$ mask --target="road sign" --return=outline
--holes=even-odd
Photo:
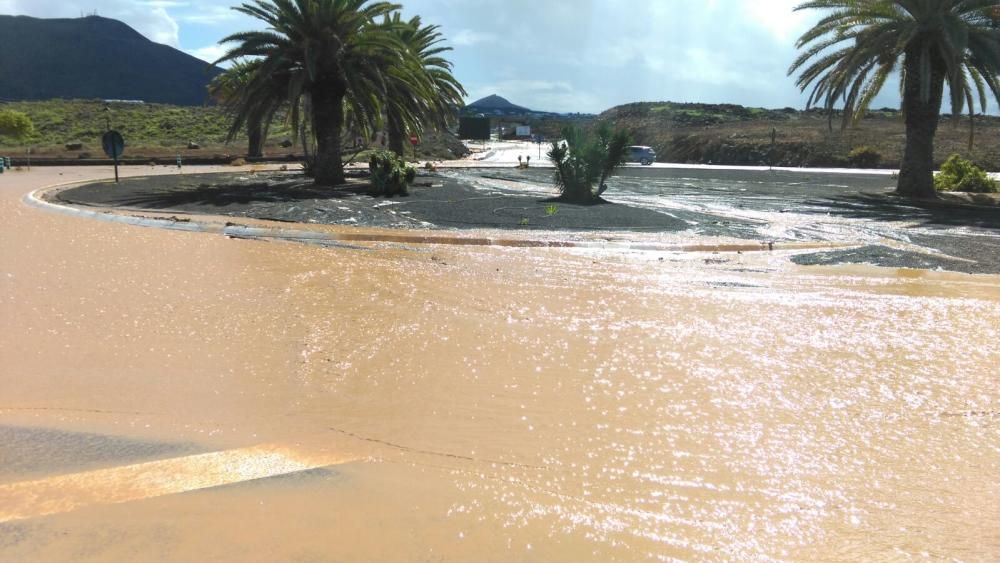
[[[122,156],[125,146],[124,140],[121,134],[114,130],[112,130],[105,133],[102,138],[102,143],[103,149],[107,156],[116,160]]]
[[[125,145],[124,139],[120,133],[114,130],[108,130],[102,137],[102,146],[105,153],[114,160],[115,170],[115,181],[118,182],[118,166],[119,158],[123,153]]]
[[[410,143],[415,146],[419,143],[419,137],[415,134],[411,134],[409,138]]]

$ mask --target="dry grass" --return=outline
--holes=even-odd
[[[613,118],[618,126],[632,129],[636,143],[653,146],[663,161],[726,164],[769,164],[797,166],[851,166],[850,152],[859,147],[871,147],[881,155],[881,168],[897,168],[902,158],[905,139],[905,129],[900,113],[886,111],[874,112],[855,126],[842,129],[838,116],[831,132],[827,117],[819,113],[788,110],[752,110],[760,113],[739,119],[728,119],[715,115],[705,115],[700,122],[678,122],[675,116],[667,112],[645,111],[622,116],[604,115]],[[936,139],[935,161],[938,165],[953,153],[958,153],[989,170],[1000,170],[1000,118],[977,116],[975,123],[975,142],[970,152],[968,144],[970,125],[968,117],[956,120],[946,117],[941,120]],[[776,135],[772,152],[772,130]]]

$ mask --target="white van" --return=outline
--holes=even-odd
[[[651,165],[656,159],[656,153],[651,147],[645,146],[629,146],[626,158],[626,162],[638,162],[644,165]]]

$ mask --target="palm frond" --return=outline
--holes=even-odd
[[[827,13],[798,39],[797,45],[802,51],[789,68],[789,75],[799,73],[796,83],[803,92],[809,91],[808,106],[819,104],[832,113],[838,105],[843,107],[844,126],[855,122],[864,114],[891,74],[898,70],[903,78],[901,89],[904,93],[904,112],[907,105],[903,85],[912,79],[920,103],[927,104],[944,81],[949,87],[953,114],[960,114],[966,108],[974,116],[976,97],[985,109],[987,88],[999,103],[1000,93],[996,77],[1000,71],[1000,30],[994,26],[993,12],[1000,4],[995,0],[814,0],[801,3],[795,10],[823,10]]]

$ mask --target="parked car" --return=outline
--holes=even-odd
[[[656,159],[656,153],[651,147],[645,146],[629,146],[626,158],[626,162],[638,162],[644,165],[651,165]]]

